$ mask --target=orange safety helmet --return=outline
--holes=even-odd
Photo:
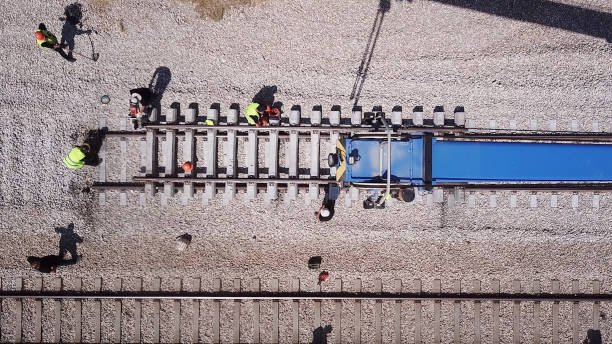
[[[190,162],[187,162],[183,163],[182,167],[184,171],[191,171],[193,168],[193,164]]]
[[[36,39],[39,40],[45,40],[45,35],[40,31],[36,31],[35,34]]]

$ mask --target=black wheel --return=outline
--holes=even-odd
[[[328,157],[328,163],[329,167],[333,167],[337,165],[338,163],[338,154],[332,153],[330,153]]]
[[[412,202],[415,198],[415,194],[414,190],[415,189],[409,188],[401,190],[400,189],[399,198],[399,199],[405,202]]]

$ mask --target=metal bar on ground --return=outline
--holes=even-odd
[[[279,343],[279,301],[273,301],[272,304],[272,343]],[[273,279],[271,283],[271,292],[279,292],[279,283],[278,279]]]
[[[276,179],[279,175],[278,166],[279,147],[278,136],[278,132],[270,132],[270,135],[268,139],[267,156],[268,178],[272,178]],[[267,183],[265,202],[269,203],[274,200],[278,199],[278,189],[276,184],[272,183],[268,184]]]
[[[233,293],[229,292],[217,293],[208,293],[204,292],[191,294],[186,292],[180,294],[168,292],[148,292],[139,294],[124,292],[118,293],[114,292],[96,293],[60,294],[47,292],[43,293],[33,293],[29,292],[15,293],[5,291],[0,297],[0,299],[93,299],[97,300],[106,299],[130,299],[141,300],[164,299],[172,300],[176,299],[223,300],[268,300],[272,301],[291,300],[303,300],[318,301],[343,299],[341,300],[395,301],[399,300],[414,301],[433,301],[431,300],[450,302],[460,301],[503,302],[572,302],[576,301],[585,302],[612,302],[612,294],[558,294],[558,297],[551,294],[532,295],[528,294],[515,295],[511,294],[463,294],[459,295],[451,294],[435,294],[429,293],[396,295],[392,293],[384,293],[377,295],[373,293],[343,293],[339,295],[335,293],[306,293],[302,292],[298,294],[290,293],[264,293],[257,295],[250,293]]]
[[[217,151],[218,147],[217,130],[207,125],[206,134],[207,132],[206,142],[204,146],[204,150],[206,167],[206,176],[212,178],[217,177],[217,163],[218,153]],[[207,116],[207,120],[209,120],[216,124],[218,123],[218,119],[219,113],[218,109],[212,107],[208,109]],[[206,193],[205,197],[207,203],[215,195],[216,191],[211,184],[206,184]],[[235,155],[230,155],[229,159],[235,159]],[[226,197],[229,195],[227,192]],[[233,167],[235,166],[235,161]]]
[[[213,300],[213,308],[212,312],[213,314],[212,325],[213,343],[220,343],[220,302],[217,300]],[[213,284],[213,291],[220,292],[221,290],[221,279],[214,279]]]
[[[457,344],[461,343],[460,337],[461,325],[461,306],[460,302],[456,301],[453,303],[454,317],[454,342]],[[461,280],[455,280],[454,284],[454,294],[461,294]]]
[[[415,324],[415,333],[414,342],[418,344],[422,343],[421,335],[422,333],[421,322],[422,324],[422,305],[420,300],[415,300],[414,303],[415,318],[414,316]],[[413,282],[413,293],[422,293],[422,283],[420,279],[415,279]]]
[[[15,328],[14,339],[16,343],[21,343],[23,334],[22,329],[23,315],[22,317],[23,306],[23,302],[20,298],[15,305]],[[23,285],[23,278],[17,278],[15,281],[15,288],[18,292],[22,291]]]
[[[226,163],[226,174],[228,178],[233,178],[237,177],[237,145],[236,130],[227,130],[227,137],[226,148],[224,151],[227,160]],[[224,194],[225,202],[228,203],[234,198],[235,193],[234,184],[229,182],[225,184],[225,190]],[[213,184],[210,184],[210,191],[208,193],[207,197],[211,199],[215,192],[213,188]],[[233,124],[229,121],[237,118],[237,113],[234,113],[235,116],[228,115],[228,124]]]
[[[521,335],[520,312],[520,301],[514,301],[513,304],[513,342],[516,344],[521,344]],[[513,280],[513,292],[517,294],[521,294],[521,286],[519,280]]]
[[[80,343],[82,340],[82,300],[74,300],[75,304],[74,321],[74,334],[73,343]],[[82,288],[82,278],[76,278],[74,284],[74,288],[75,292],[80,292]]]
[[[240,314],[241,300],[234,300],[233,305],[233,343],[240,343]],[[237,278],[233,280],[233,288],[239,292],[241,291],[241,280]]]
[[[310,168],[310,179],[318,179],[320,174],[320,133],[312,130],[310,139],[311,143],[310,148],[310,161],[311,159]],[[309,195],[306,199],[313,200],[318,199],[319,195],[319,185],[315,183],[309,184]]]
[[[287,151],[288,159],[288,174],[290,178],[298,179],[299,169],[298,159],[299,153],[299,146],[298,133],[291,130],[289,143]],[[298,189],[292,184],[287,191],[286,198],[286,202],[297,200]]]
[[[440,334],[441,300],[437,299],[434,302],[434,325],[433,323],[434,331],[434,342],[439,344],[441,339]],[[433,284],[432,292],[435,294],[441,294],[441,281],[438,279],[434,279]]]
[[[321,327],[321,300],[315,300],[314,303],[314,316],[313,327],[315,330],[320,327]],[[314,293],[320,293],[321,291],[321,285],[319,282],[315,287]]]
[[[355,300],[354,307],[354,343],[361,343],[361,300]],[[355,283],[354,288],[356,293],[360,293],[362,288],[362,283],[361,279],[356,279],[354,283]]]
[[[174,300],[172,303],[172,311],[173,315],[172,324],[172,343],[180,343],[181,335],[181,300]],[[182,280],[178,278],[174,278],[174,290],[178,290],[180,292],[182,289]]]
[[[199,320],[200,308],[200,300],[191,300],[192,314],[192,322],[191,327],[192,331],[191,336],[191,342],[196,343],[200,341],[199,334],[199,330],[200,324]],[[201,282],[200,278],[193,278],[192,285],[192,291],[200,292],[201,288]]]
[[[474,328],[474,344],[481,344],[481,301],[474,301],[474,320],[473,324]],[[481,293],[481,284],[480,280],[472,280],[472,292],[476,294]]]
[[[292,303],[292,343],[299,343],[299,300],[293,300]],[[292,279],[292,292],[296,293],[300,293],[300,279]]]
[[[253,332],[252,343],[261,343],[261,334],[260,311],[260,303],[258,300],[254,300],[252,304],[253,308],[252,310],[253,318]],[[253,284],[252,291],[255,293],[259,293],[261,290],[261,285],[260,280],[261,279],[257,278],[253,280]]]
[[[401,322],[402,304],[402,300],[397,300],[399,301],[395,301],[394,314],[394,342],[397,344],[401,344]],[[402,293],[402,283],[401,279],[395,279],[394,284],[395,282],[395,293]]]
[[[101,300],[95,300],[94,306],[93,325],[93,334],[92,336],[95,343],[101,343]],[[94,290],[98,292],[102,290],[102,279],[97,277],[94,281]]]
[[[54,326],[54,332],[53,341],[57,343],[61,342],[61,317],[62,305],[61,300],[54,300],[53,311],[54,309],[54,320],[53,318]],[[61,292],[63,288],[62,279],[57,277],[53,279],[53,287],[52,285],[53,290],[59,291]]]
[[[119,299],[114,301],[114,307],[115,305],[113,324],[114,330],[114,337],[113,341],[116,343],[121,343],[121,335],[122,331],[121,326],[122,302],[121,299]],[[117,277],[114,281],[113,290],[122,290],[122,279]]]
[[[316,131],[322,134],[333,132],[340,134],[371,134],[373,127],[369,126],[354,127],[350,125],[337,125],[331,126],[325,125],[305,127],[307,126],[292,126],[288,125],[276,126],[259,127],[244,125],[221,125],[205,126],[198,124],[149,124],[146,128],[162,130],[188,130],[186,129],[201,130],[216,129],[221,131],[226,130],[246,131],[269,132],[276,131],[287,132],[292,130],[299,132],[307,132]],[[429,132],[440,134],[447,133],[463,133],[468,131],[464,128],[449,127],[415,126],[398,128],[393,134],[396,135],[412,133]],[[581,135],[574,133],[572,137],[581,137]],[[607,137],[605,134],[597,136]],[[385,132],[378,131],[378,134]]]
[[[121,138],[120,141],[120,182],[127,182],[127,138]],[[127,206],[127,194],[125,190],[120,191],[120,206]],[[121,130],[126,130],[127,126],[128,118],[122,118],[120,121],[120,126]]]
[[[184,176],[188,178],[196,176],[196,165],[195,144],[194,131],[190,129],[185,131],[183,147],[183,159],[182,163],[190,162],[194,168],[190,170],[183,170]],[[184,205],[189,204],[194,194],[193,185],[190,183],[184,183],[183,188],[183,197],[182,202]],[[193,124],[196,120],[196,109],[192,107],[187,109],[187,113],[185,117],[185,124]]]
[[[375,343],[380,344],[382,343],[382,300],[376,300],[374,309],[375,335]],[[375,284],[374,289],[375,293],[382,293],[382,280],[378,279],[373,283]]]
[[[576,301],[572,303],[572,342],[575,344],[580,344],[579,331],[580,331],[579,324],[578,316],[579,308],[579,302]],[[579,294],[579,281],[574,279],[572,282],[572,293]]]
[[[559,302],[555,301],[552,306],[552,344],[559,344]],[[560,292],[560,282],[557,280],[552,280],[552,293],[555,294]]]
[[[100,164],[97,166],[98,170],[98,176],[99,182],[105,183],[106,181],[106,140],[103,141],[98,152],[98,156],[101,160]],[[106,196],[104,192],[100,192],[98,196],[99,198],[99,205],[104,206],[106,203]],[[99,130],[107,127],[106,123],[106,119],[103,115],[99,119]]]
[[[141,300],[136,299],[134,306],[134,335],[133,342],[138,343],[141,341],[141,324],[142,308],[142,304]],[[142,289],[142,278],[138,277],[135,279],[135,283],[134,290],[139,293]]]
[[[34,304],[33,325],[34,323],[34,342],[38,343],[42,342],[42,299],[35,299]],[[40,291],[42,290],[43,286],[43,281],[42,277],[37,277],[39,278],[35,278],[34,289]]]
[[[540,307],[540,301],[535,301],[533,305],[533,315],[534,337],[534,344],[539,344],[541,339],[541,330]],[[532,293],[537,295],[541,292],[540,281],[536,280],[533,283]]]
[[[141,139],[139,143],[140,145],[141,163],[139,176],[143,177],[146,176],[146,169],[147,159],[146,155],[147,147],[146,141],[145,139]],[[139,194],[139,204],[144,207],[146,204],[146,194],[143,189]]]
[[[247,166],[248,174],[249,178],[254,179],[259,179],[258,168],[258,144],[257,131],[253,130],[249,130],[249,133],[247,145]],[[253,182],[247,183],[246,200],[254,200],[257,195],[257,185]]]
[[[334,300],[334,326],[333,328],[334,332],[334,341],[339,344],[342,343],[342,300]],[[342,279],[336,277],[335,282],[335,292],[342,293]]]
[[[499,320],[500,305],[498,301],[494,301],[492,306],[493,310],[492,319],[493,320],[492,335],[493,343],[498,344],[500,341],[500,324]],[[493,280],[491,287],[492,293],[500,293],[500,284],[499,280]]]
[[[158,172],[158,143],[157,130],[153,129],[147,128],[146,133],[146,153],[145,174],[148,176],[157,176]],[[145,186],[145,197],[149,199],[153,198],[156,191],[152,183],[147,183]]]
[[[596,301],[593,304],[593,329],[596,330],[600,330],[600,303]],[[593,294],[597,294],[596,295],[600,294],[601,290],[601,286],[600,281],[596,280],[595,279],[592,283],[593,289]]]
[[[153,309],[152,321],[153,331],[153,343],[160,343],[160,305],[161,301],[158,299],[154,299],[152,307]],[[153,278],[152,292],[160,291],[161,287],[161,278]]]

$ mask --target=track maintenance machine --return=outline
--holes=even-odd
[[[383,207],[386,199],[394,195],[405,201],[414,200],[414,192],[424,192],[436,187],[445,188],[469,188],[513,190],[609,190],[612,186],[612,139],[610,134],[604,134],[559,132],[520,134],[467,134],[438,135],[429,127],[420,132],[403,132],[392,127],[383,113],[377,113],[376,118],[378,130],[341,138],[337,141],[336,152],[329,155],[328,160],[330,167],[336,166],[336,180],[342,187],[354,187],[370,190],[370,196],[364,203],[365,208]]]

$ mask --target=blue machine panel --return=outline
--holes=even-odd
[[[348,139],[345,141],[346,147],[347,157],[353,157],[355,162],[347,165],[346,176],[346,182],[382,182],[386,181],[387,166],[387,140],[379,139]],[[423,147],[422,138],[418,137],[417,138],[403,141],[392,141],[391,146],[391,178],[393,182],[399,182],[421,184],[422,174],[422,157]]]
[[[492,182],[507,181],[512,182],[557,181],[612,181],[612,145],[580,144],[520,143],[445,141],[437,141],[434,138],[432,146],[432,173],[433,183],[440,182]]]

